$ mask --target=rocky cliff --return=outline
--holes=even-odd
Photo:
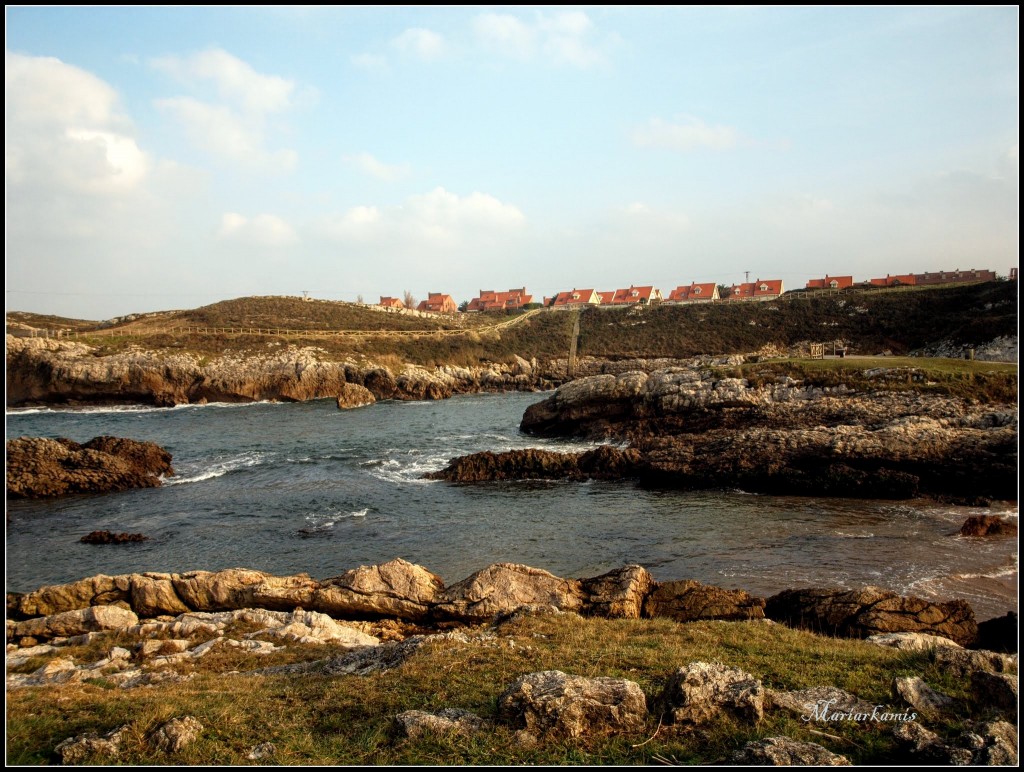
[[[9,407],[50,403],[132,402],[162,406],[206,402],[297,401],[340,397],[348,383],[364,387],[377,399],[438,399],[465,392],[548,389],[554,386],[535,362],[517,358],[512,364],[500,363],[470,368],[449,366],[431,369],[407,364],[395,370],[369,362],[332,361],[315,347],[283,347],[272,353],[252,355],[228,354],[213,359],[190,353],[155,352],[139,348],[100,357],[87,345],[71,341],[40,338],[20,338],[7,335],[7,403]]]

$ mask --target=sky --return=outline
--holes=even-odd
[[[859,281],[888,274],[981,268],[1006,276],[1019,253],[1019,10],[1018,6],[848,7],[381,6],[363,7],[7,7],[5,11],[5,309],[100,320],[131,313],[192,308],[249,295],[300,295],[348,302],[439,291],[465,302],[481,291],[524,287],[539,300],[563,290],[653,285],[665,292],[689,283],[781,279],[790,290],[827,275],[852,275]]]

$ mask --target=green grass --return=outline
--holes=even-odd
[[[695,730],[662,725],[654,714],[639,733],[520,745],[510,727],[501,724],[472,738],[432,736],[413,741],[396,738],[392,718],[402,710],[459,707],[495,720],[499,694],[525,673],[553,669],[584,676],[615,676],[637,681],[650,699],[658,696],[673,670],[695,660],[717,661],[749,671],[773,689],[792,689],[829,684],[848,690],[873,704],[892,704],[889,687],[896,676],[919,675],[961,700],[956,713],[928,723],[939,733],[954,733],[963,719],[980,716],[967,700],[967,685],[939,671],[926,654],[901,652],[857,641],[832,639],[771,624],[714,622],[679,624],[666,620],[606,620],[559,615],[520,618],[499,628],[497,639],[468,644],[448,641],[429,644],[398,669],[368,676],[280,675],[232,675],[227,672],[324,657],[336,652],[329,647],[295,646],[262,659],[223,648],[179,670],[194,670],[194,680],[127,691],[109,688],[99,677],[93,683],[9,691],[7,721],[8,764],[42,764],[60,739],[88,731],[104,733],[125,723],[133,730],[118,764],[247,765],[246,753],[260,742],[273,741],[277,755],[260,763],[401,765],[424,764],[509,765],[649,764],[664,759],[704,765],[725,758],[748,740],[779,734],[823,744],[859,763],[877,763],[892,756],[888,727],[848,724],[819,727],[843,739],[825,740],[797,717],[773,711],[757,726],[725,717]],[[172,759],[148,750],[142,738],[161,721],[184,714],[195,715],[205,728],[200,740]]]

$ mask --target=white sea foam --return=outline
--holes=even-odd
[[[162,479],[164,485],[175,485],[198,482],[223,476],[227,473],[261,464],[264,460],[265,454],[258,452],[249,452],[213,464],[207,468],[190,475],[184,476],[180,475]]]
[[[862,534],[848,533],[840,531],[835,531],[834,534],[841,538],[854,538],[859,539],[874,538],[874,533],[864,533]]]
[[[214,402],[202,404],[190,403],[164,407],[140,404],[96,406],[54,407],[15,408],[6,410],[6,415],[19,416],[37,414],[84,414],[155,413],[194,409],[215,408],[233,408],[248,407],[254,405],[281,405],[285,403],[268,401],[231,403],[225,402]]]

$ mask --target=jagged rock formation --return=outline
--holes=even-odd
[[[972,516],[967,519],[959,531],[959,535],[973,537],[1004,536],[1016,536],[1018,530],[1016,525],[1004,518],[991,515],[982,515],[978,516]]]
[[[576,436],[630,440],[630,447],[559,456],[539,451],[486,452],[453,460],[437,477],[458,482],[539,477],[618,479],[636,478],[644,485],[690,489],[735,488],[762,493],[903,499],[927,495],[965,503],[1016,498],[1017,416],[1016,405],[981,405],[962,399],[895,390],[856,391],[843,384],[825,388],[805,386],[787,377],[756,386],[743,379],[718,377],[710,370],[676,368],[650,373],[634,372],[585,378],[563,385],[551,397],[526,409],[521,425],[523,432],[546,436]],[[870,381],[874,370],[861,374]]]
[[[160,476],[172,476],[171,454],[154,443],[101,435],[82,445],[65,438],[56,439],[24,437],[6,441],[6,481],[8,498],[38,498],[80,493],[98,493],[160,486]]]

